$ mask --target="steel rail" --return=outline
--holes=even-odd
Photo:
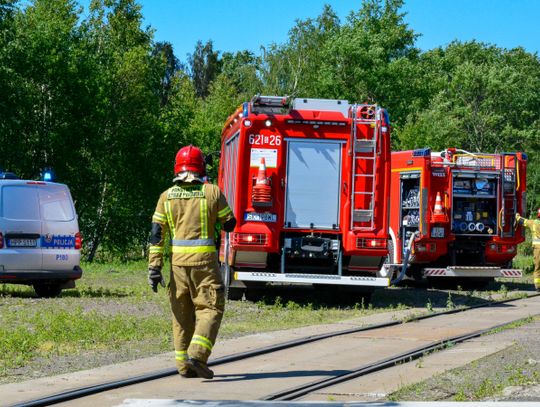
[[[243,352],[222,357],[209,361],[208,366],[213,366],[225,364],[291,348],[334,337],[355,333],[389,327],[405,323],[423,320],[440,316],[463,312],[473,309],[494,306],[528,298],[532,298],[540,295],[535,293],[530,295],[508,299],[452,309],[384,323],[370,325],[363,327],[353,328],[316,335],[314,335],[256,349],[251,351]],[[35,407],[48,406],[81,398],[95,394],[119,388],[172,376],[178,374],[177,368],[170,368],[146,374],[84,387],[55,394],[19,403],[13,404],[9,407]]]
[[[483,335],[491,331],[509,326],[517,322],[526,320],[530,317],[525,317],[471,333],[447,338],[436,341],[424,346],[375,362],[356,368],[346,373],[323,379],[295,387],[271,394],[260,399],[267,401],[293,401],[312,392],[354,379],[404,363],[409,362],[436,351],[442,350],[451,344],[457,344]]]

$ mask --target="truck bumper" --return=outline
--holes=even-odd
[[[426,277],[459,277],[463,278],[470,277],[485,277],[489,278],[493,277],[520,278],[522,277],[522,271],[519,269],[507,269],[496,267],[483,267],[450,266],[445,268],[423,268],[423,275]]]
[[[268,282],[298,284],[327,284],[353,286],[362,286],[385,287],[390,286],[390,281],[388,278],[376,277],[354,276],[325,275],[313,274],[276,273],[261,272],[234,272],[234,280],[247,281]]]

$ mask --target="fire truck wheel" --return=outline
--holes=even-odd
[[[230,300],[242,300],[244,294],[244,290],[241,288],[236,287],[232,287],[228,286],[230,287],[226,287],[225,294],[227,299]]]
[[[495,280],[493,277],[489,277],[485,278],[475,277],[477,278],[467,278],[459,279],[458,282],[459,286],[466,290],[475,289],[483,289],[487,288],[487,286]]]
[[[344,303],[358,304],[366,306],[371,302],[372,293],[374,292],[375,288],[366,286],[339,286],[331,284],[314,284],[313,286],[316,291],[318,291],[317,298],[327,301]]]
[[[225,290],[225,298],[229,300],[241,300],[244,294],[244,288],[240,287],[232,287],[231,284],[232,276],[234,272],[231,266],[228,271],[224,264],[220,262],[220,270]]]
[[[261,300],[265,293],[266,284],[264,282],[263,284],[251,283],[246,282],[245,299],[249,301],[255,302]]]

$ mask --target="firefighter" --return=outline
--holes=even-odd
[[[168,230],[171,240],[171,249],[172,255],[169,288],[169,295],[173,317],[172,320],[176,365],[179,372],[183,377],[201,377],[207,379],[213,379],[213,371],[207,367],[207,361],[214,345],[224,310],[224,288],[218,265],[217,253],[214,239],[216,223],[220,223],[226,232],[232,231],[236,223],[234,216],[218,186],[202,182],[205,175],[205,162],[201,149],[191,145],[179,150],[175,160],[173,186],[160,195],[152,220],[152,227],[150,240],[148,281],[153,291],[157,292],[158,285],[165,286],[161,271],[163,266],[164,239]]]
[[[537,213],[537,219],[533,220],[526,219],[520,216],[520,213],[516,214],[516,220],[518,223],[527,227],[531,230],[532,236],[532,240],[534,260],[534,283],[536,291],[540,291],[540,208],[538,208]]]

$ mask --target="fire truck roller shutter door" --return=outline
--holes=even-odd
[[[308,141],[293,139],[288,139],[287,164],[287,180],[285,226],[296,228],[333,229],[339,226],[340,187],[341,177],[341,151],[342,143],[336,140],[326,141]]]

